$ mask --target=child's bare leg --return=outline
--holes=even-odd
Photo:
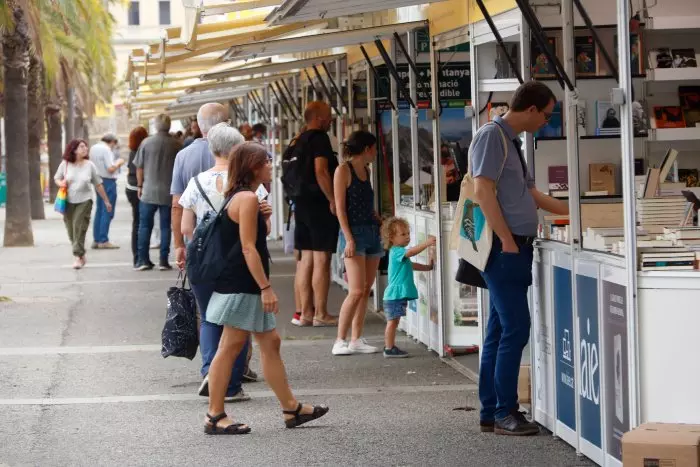
[[[392,349],[395,345],[396,330],[399,324],[400,318],[389,320],[388,319],[385,331],[385,348],[388,350]]]

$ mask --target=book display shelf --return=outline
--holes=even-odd
[[[697,363],[700,347],[695,331],[700,327],[700,272],[697,257],[700,246],[700,228],[696,225],[700,191],[700,67],[700,3],[695,0],[660,0],[640,11],[626,0],[564,0],[559,4],[528,5],[523,1],[511,12],[513,20],[520,14],[520,42],[513,33],[505,43],[519,58],[523,80],[538,79],[550,86],[559,102],[548,125],[535,135],[523,135],[523,147],[539,190],[569,200],[570,216],[541,215],[540,239],[536,244],[531,293],[532,334],[531,338],[532,412],[535,420],[599,465],[622,466],[622,434],[645,422],[700,423],[700,374]],[[474,46],[472,69],[475,113],[482,109],[476,128],[507,109],[515,78],[502,72],[496,45]],[[483,319],[485,308],[482,302],[479,318]]]

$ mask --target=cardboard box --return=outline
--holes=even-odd
[[[623,467],[700,467],[700,425],[655,423],[647,423],[623,435],[622,441],[623,449]]]
[[[581,227],[584,231],[589,228],[617,228],[624,225],[623,203],[588,203],[581,205]]]
[[[589,166],[589,191],[607,191],[609,195],[616,195],[616,168],[615,164],[607,163],[591,163]]]
[[[530,365],[522,365],[520,368],[518,380],[518,397],[519,403],[531,403],[531,386]]]

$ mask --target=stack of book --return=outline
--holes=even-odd
[[[640,253],[640,258],[639,262],[641,271],[667,271],[690,270],[694,270],[696,262],[696,253],[691,251],[659,251],[655,252],[644,252]]]
[[[663,239],[673,242],[673,246],[685,247],[700,250],[700,227],[690,226],[684,226],[686,227],[666,228],[663,229]]]
[[[687,202],[685,198],[681,196],[667,196],[669,197],[643,198],[637,201],[637,218],[639,225],[655,233],[661,233],[664,227],[673,226],[682,226],[687,215]]]

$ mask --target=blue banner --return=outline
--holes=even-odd
[[[573,327],[572,287],[572,278],[570,269],[553,266],[553,276],[555,327],[556,364],[556,387],[557,419],[571,429],[576,431],[575,394],[574,344]]]
[[[598,298],[598,279],[586,276],[577,275],[577,299],[580,340],[579,344],[580,374],[579,396],[580,402],[581,425],[580,429],[582,438],[602,449],[601,403],[601,365]]]

